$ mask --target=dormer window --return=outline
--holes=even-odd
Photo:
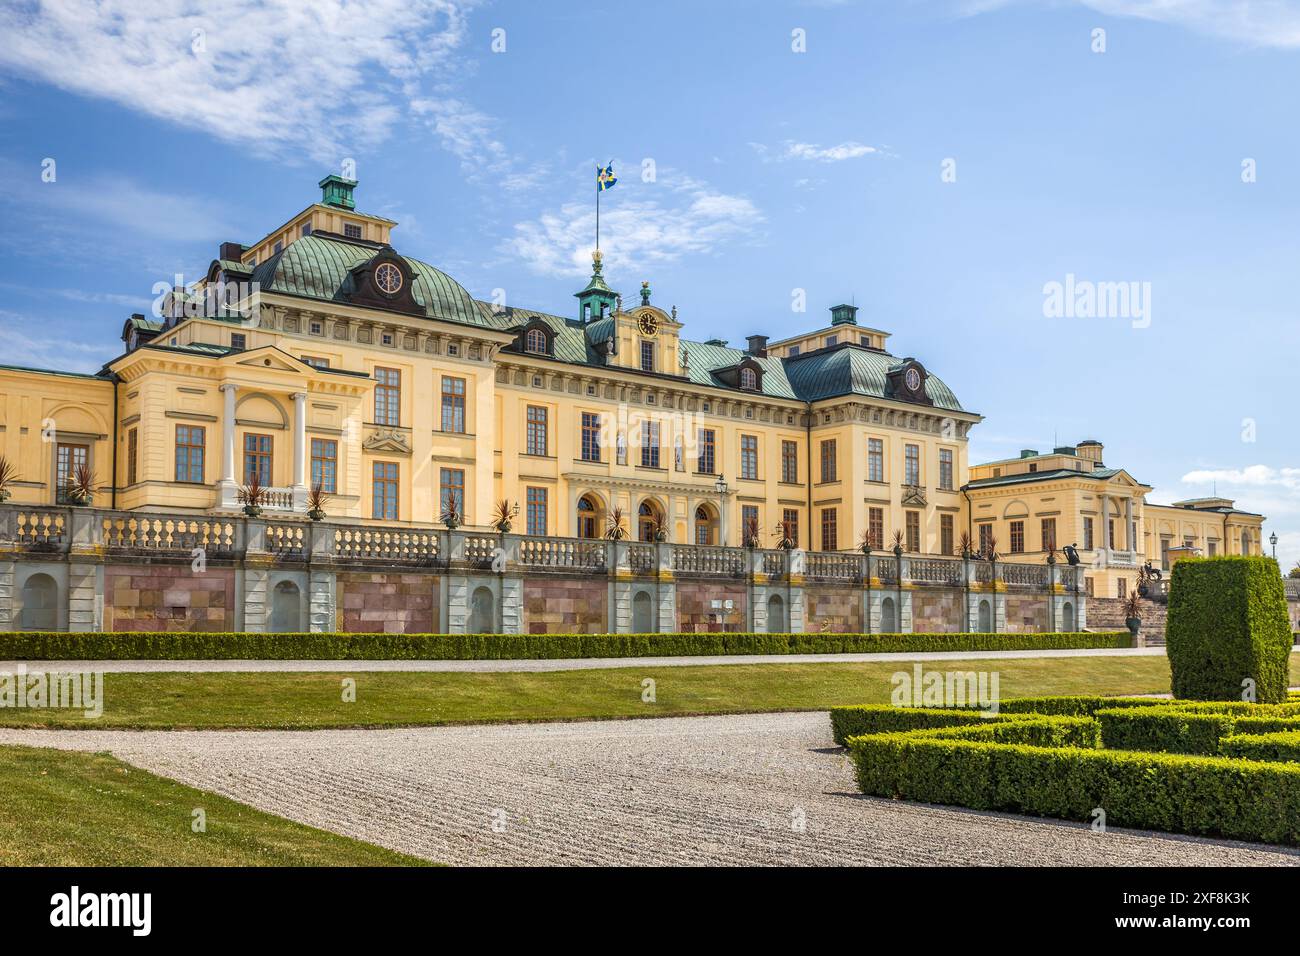
[[[754,370],[746,367],[740,370],[739,382],[742,389],[753,390],[757,388],[757,376]]]
[[[529,330],[525,337],[525,350],[531,353],[542,354],[547,354],[547,341],[545,333],[540,329],[535,328]]]

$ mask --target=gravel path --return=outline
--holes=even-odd
[[[293,819],[430,859],[464,865],[627,864],[832,864],[1297,865],[1300,855],[1285,849],[1128,831],[1093,834],[1086,826],[867,798],[856,794],[848,759],[832,742],[825,712],[476,727],[298,732],[165,732],[0,730],[0,742],[110,752],[141,767]]]
[[[444,661],[432,660],[133,660],[111,661],[0,661],[0,671],[14,672],[21,663],[30,673],[46,669],[116,672],[284,672],[331,671],[456,672],[544,672],[653,666],[702,666],[743,664],[852,663],[883,661],[917,661],[1059,657],[1099,657],[1164,656],[1166,649],[1162,646],[1143,648],[1053,649],[1033,650],[832,654],[683,656],[580,659]]]

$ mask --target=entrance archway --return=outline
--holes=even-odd
[[[898,630],[897,626],[895,600],[891,597],[884,597],[881,603],[881,616],[880,629],[881,633],[894,633]]]
[[[269,630],[274,633],[297,633],[302,631],[301,612],[301,591],[296,583],[285,580],[277,583],[273,589]]]
[[[785,603],[783,597],[777,593],[769,596],[767,604],[767,633],[788,633],[788,625],[786,620]]]
[[[469,633],[480,634],[487,634],[496,633],[495,618],[495,602],[491,589],[481,585],[473,591],[470,604],[470,611],[467,629]]]
[[[632,632],[640,634],[650,633],[654,630],[652,600],[648,591],[639,591],[634,595],[632,603]]]
[[[21,629],[25,631],[52,631],[58,629],[58,585],[49,574],[38,573],[30,576],[23,585],[22,594],[22,610],[20,624]]]

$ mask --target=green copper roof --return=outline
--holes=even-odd
[[[748,355],[744,350],[725,346],[682,340],[680,351],[687,365],[687,377],[694,383],[719,387],[729,387],[716,378],[714,371],[733,367]],[[778,357],[753,358],[763,371],[761,378],[761,394],[773,397],[796,399],[803,398],[796,393],[787,375],[787,370]]]
[[[1067,478],[1078,478],[1098,480],[1106,480],[1120,473],[1120,469],[1099,469],[1091,471],[1078,471],[1071,469],[1051,469],[1053,470],[1013,474],[974,480],[967,483],[966,487],[973,488],[993,487]]]
[[[900,361],[892,355],[849,345],[834,349],[810,353],[785,360],[786,372],[795,391],[802,400],[811,401],[854,394],[878,398],[887,397],[888,370]],[[936,408],[954,411],[964,411],[953,391],[940,379],[931,373],[926,376],[926,392]]]
[[[351,270],[375,256],[380,248],[312,234],[295,240],[281,251],[256,267],[253,278],[265,292],[278,292],[336,302],[346,302],[353,289]],[[402,257],[413,273],[412,296],[425,309],[427,317],[492,328],[500,327],[484,316],[469,293],[458,283],[444,273],[421,261]]]

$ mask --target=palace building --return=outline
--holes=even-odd
[[[969,430],[981,421],[919,359],[891,354],[888,332],[861,324],[854,305],[833,306],[824,327],[773,342],[756,333],[741,347],[685,337],[689,315],[658,305],[646,281],[627,301],[606,283],[600,252],[568,315],[476,299],[451,276],[394,248],[392,220],[356,212],[353,181],[330,175],[321,181],[322,198],[253,243],[223,242],[203,281],[163,296],[157,316],[134,315],[123,325],[123,351],[94,374],[0,368],[0,453],[19,469],[10,507],[61,508],[80,466],[94,477],[93,508],[105,511],[102,528],[159,526],[151,517],[241,521],[242,492],[254,479],[268,488],[262,511],[302,539],[313,486],[325,494],[326,525],[389,533],[438,528],[453,511],[464,533],[489,531],[502,499],[519,509],[513,530],[531,539],[605,540],[616,525],[633,541],[702,548],[775,548],[785,535],[799,552],[852,554],[865,540],[882,553],[898,542],[909,556],[953,556],[966,534],[978,545],[994,541],[1008,563],[1043,563],[1048,549],[1076,542],[1088,563],[1087,588],[1098,597],[1120,596],[1141,562],[1190,545],[1212,553],[1259,553],[1261,519],[1217,498],[1164,507],[1144,503],[1150,488],[1102,462],[1097,442],[972,467],[967,460]],[[895,603],[836,617],[856,627],[908,618],[901,594]],[[50,513],[29,511],[17,520],[50,523]]]

